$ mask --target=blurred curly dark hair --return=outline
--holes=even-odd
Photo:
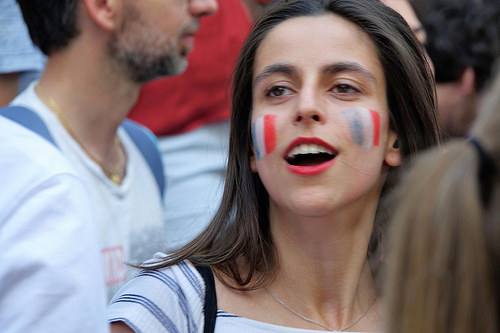
[[[500,0],[413,0],[411,1],[427,33],[426,49],[435,66],[437,83],[451,82],[459,79],[467,67],[473,68],[476,80],[475,87],[477,91],[481,91],[493,76],[495,60],[500,56]]]

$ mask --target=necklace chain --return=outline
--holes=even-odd
[[[120,184],[121,178],[117,171],[120,160],[119,155],[117,155],[117,158],[112,168],[108,168],[104,166],[103,162],[99,159],[91,152],[90,152],[77,136],[64,115],[61,108],[56,102],[45,90],[38,82],[37,86],[41,94],[43,94],[51,108],[56,114],[63,126],[70,135],[78,144],[87,155],[91,159],[99,166],[110,180],[117,184]],[[120,150],[121,143],[118,136],[116,134],[114,142],[118,153]]]
[[[263,284],[263,288],[273,297],[273,299],[277,302],[283,307],[296,316],[310,323],[314,324],[323,328],[329,331],[336,332],[342,332],[351,327],[360,321],[368,312],[377,299],[376,295],[367,308],[355,321],[339,330],[333,329],[319,322],[309,318],[297,312],[288,306],[282,301]]]

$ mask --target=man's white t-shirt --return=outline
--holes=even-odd
[[[32,332],[90,332],[103,333],[110,331],[104,315],[106,303],[105,288],[97,232],[88,189],[58,150],[44,139],[14,122],[0,116],[0,316],[0,331],[5,333]]]
[[[153,256],[155,252],[163,250],[166,246],[165,237],[162,202],[159,190],[153,174],[144,158],[130,137],[123,129],[119,130],[118,135],[126,152],[127,158],[126,175],[120,185],[115,184],[104,173],[98,164],[91,159],[65,129],[55,114],[39,99],[34,90],[36,83],[32,83],[28,88],[13,101],[11,105],[19,105],[27,107],[34,111],[44,120],[56,143],[60,150],[74,168],[90,190],[92,202],[97,218],[97,225],[100,237],[100,244],[106,283],[108,291],[108,299],[130,278],[135,270],[126,264],[140,264]]]

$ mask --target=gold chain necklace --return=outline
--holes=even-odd
[[[277,302],[283,307],[296,316],[310,323],[314,324],[332,332],[342,332],[351,327],[360,321],[368,312],[377,299],[377,295],[374,298],[367,308],[355,321],[341,329],[337,330],[331,328],[319,322],[309,318],[297,312],[288,306],[283,302],[263,284],[263,288],[273,297],[273,299]]]
[[[92,159],[101,168],[108,178],[116,184],[120,184],[121,178],[117,172],[118,166],[120,161],[119,154],[121,147],[121,143],[119,138],[116,134],[114,142],[116,149],[118,153],[115,163],[111,169],[104,166],[102,161],[96,157],[93,153],[89,151],[76,135],[63,113],[61,108],[55,101],[42,87],[39,82],[37,85],[39,91],[43,94],[51,108],[56,114],[63,126],[70,135],[78,144],[90,159]]]

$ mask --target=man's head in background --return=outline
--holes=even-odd
[[[444,138],[466,135],[471,123],[475,118],[478,106],[487,90],[488,82],[494,72],[495,61],[500,55],[500,1],[496,0],[411,0],[426,31],[427,37],[426,48],[435,68],[439,118]]]
[[[199,18],[217,11],[218,5],[217,0],[169,0],[165,1],[151,0],[134,1],[130,0],[111,1],[89,0],[17,0],[34,44],[51,59],[55,54],[67,56],[68,52],[75,49],[75,45],[90,44],[95,54],[101,45],[106,45],[107,56],[113,59],[109,64],[120,71],[125,72],[131,81],[141,84],[159,77],[177,75],[187,67],[187,54],[193,47],[194,36],[199,26]],[[90,47],[84,46],[85,51]]]

